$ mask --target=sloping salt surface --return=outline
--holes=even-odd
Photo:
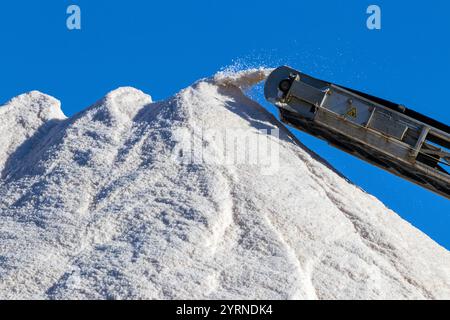
[[[307,150],[271,115],[255,102],[245,96],[239,87],[248,87],[264,78],[269,70],[260,69],[234,73],[221,73],[211,79],[201,80],[166,101],[152,103],[150,96],[132,88],[122,88],[112,92],[93,106],[71,118],[65,119],[56,100],[36,92],[19,97],[0,109],[0,165],[3,172],[0,183],[0,299],[36,298],[41,299],[233,299],[237,298],[302,299],[415,299],[450,298],[450,253],[371,196],[349,183]],[[239,140],[248,139],[261,142],[270,152],[255,151],[253,144],[228,143],[236,132]],[[259,159],[249,160],[256,153]]]

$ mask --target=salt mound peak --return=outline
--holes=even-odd
[[[35,90],[20,95],[10,100],[3,108],[5,108],[5,111],[14,110],[13,112],[18,116],[35,115],[39,119],[43,121],[47,121],[53,119],[65,119],[66,117],[61,109],[61,105],[60,101],[53,97],[36,90]]]
[[[119,100],[122,102],[124,101],[120,100],[126,97],[134,97],[146,100],[149,103],[153,102],[151,96],[136,88],[129,86],[123,86],[111,91],[105,96],[105,100],[110,101],[115,101]]]
[[[104,121],[110,121],[113,119],[121,121],[126,121],[128,122],[133,119],[136,115],[143,107],[152,103],[153,102],[151,96],[133,87],[120,87],[108,93],[105,97],[89,109],[97,110],[96,120]]]
[[[0,173],[4,176],[6,172],[2,172],[5,168],[6,164],[12,155],[15,154],[14,161],[9,161],[10,163],[17,162],[19,158],[23,157],[27,148],[31,148],[33,144],[44,136],[59,121],[66,119],[66,117],[62,111],[60,101],[50,96],[38,91],[32,91],[20,95],[12,99],[3,106],[0,106]],[[20,149],[19,153],[16,152]]]

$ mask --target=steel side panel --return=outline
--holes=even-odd
[[[330,94],[327,95],[322,104],[322,107],[331,111],[339,115],[345,117],[349,121],[362,126],[365,126],[369,120],[371,114],[374,107],[365,102],[357,97],[341,92],[336,89],[332,89]]]
[[[401,141],[406,133],[408,127],[387,114],[383,112],[376,110],[368,126],[373,129],[381,132],[386,135],[393,137]]]
[[[332,130],[334,130],[346,136],[351,139],[358,141],[363,144],[367,145],[398,160],[410,164],[415,162],[410,156],[411,147],[399,141],[395,140],[369,129],[355,124],[345,119],[323,109],[319,109],[316,114],[315,121],[320,124]]]
[[[289,94],[300,100],[302,100],[313,105],[320,105],[326,93],[314,87],[300,81],[293,81]]]

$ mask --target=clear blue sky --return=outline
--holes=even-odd
[[[450,125],[450,105],[446,96],[450,86],[450,2],[446,0],[420,1],[364,0],[286,1],[155,1],[133,0],[122,1],[90,0],[55,1],[51,0],[29,1],[0,1],[0,72],[1,80],[0,101],[4,102],[20,93],[36,89],[61,99],[65,114],[72,115],[102,97],[109,91],[119,86],[130,85],[141,89],[159,100],[167,97],[200,78],[208,76],[236,61],[249,66],[275,66],[287,64],[310,74],[398,102]],[[450,249],[450,201],[442,198],[340,152],[313,138],[297,133],[303,142],[326,159],[358,185],[378,197],[388,206],[443,245]],[[370,32],[366,27],[366,8],[371,4],[378,4],[382,10],[382,30]],[[69,31],[66,27],[66,8],[71,4],[80,5],[82,12],[82,31]]]

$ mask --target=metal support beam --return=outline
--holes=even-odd
[[[426,126],[422,129],[422,130],[420,135],[418,139],[416,144],[412,150],[411,149],[410,156],[414,159],[416,159],[426,139],[429,132],[430,132],[430,128]]]

